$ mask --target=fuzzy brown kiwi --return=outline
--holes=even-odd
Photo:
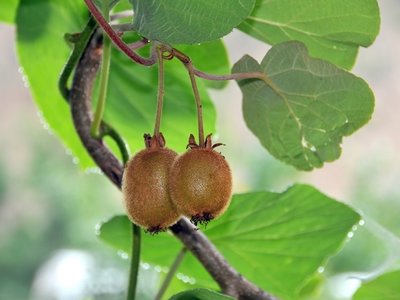
[[[189,139],[189,145],[190,149],[185,153],[177,157],[170,171],[170,180],[169,189],[172,200],[180,213],[190,218],[194,224],[207,222],[217,217],[223,213],[229,205],[231,197],[232,187],[232,177],[230,168],[225,158],[213,149],[220,144],[212,145],[211,139],[211,135],[207,136],[204,147],[198,146],[195,142],[192,134]]]
[[[164,137],[160,134],[151,138],[150,135],[145,135],[145,143],[147,148],[137,153],[127,164],[123,175],[122,184],[122,188],[124,200],[128,215],[131,221],[151,233],[155,233],[166,230],[170,226],[176,223],[180,216],[169,196],[168,189],[168,174],[173,162],[177,155],[174,151],[164,147],[165,143]]]

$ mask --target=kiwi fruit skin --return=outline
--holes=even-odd
[[[228,164],[224,157],[219,153],[210,148],[194,148],[179,156],[175,160],[170,172],[170,181],[169,190],[171,198],[179,212],[191,219],[193,223],[198,223],[206,222],[219,216],[224,212],[229,205],[231,199],[232,189],[232,175]]]
[[[155,147],[151,147],[138,152],[127,164],[123,175],[122,184],[122,188],[126,210],[131,221],[148,231],[154,233],[164,230],[177,222],[180,216],[169,196],[168,187],[168,177],[170,168],[177,155],[177,153],[167,148]]]

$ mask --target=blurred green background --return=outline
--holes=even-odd
[[[120,193],[95,170],[84,172],[74,163],[74,159],[51,132],[35,108],[22,74],[19,70],[14,47],[15,32],[13,27],[1,23],[0,28],[0,154],[0,300],[47,299],[123,299],[127,270],[127,262],[125,253],[117,253],[96,238],[96,224],[116,214],[123,213]],[[399,261],[400,209],[400,141],[399,136],[400,86],[398,82],[400,75],[400,2],[396,0],[380,1],[382,20],[381,32],[375,44],[369,49],[362,49],[353,72],[369,82],[376,96],[375,115],[369,124],[354,135],[344,140],[342,158],[312,173],[299,172],[271,158],[245,126],[241,116],[241,100],[239,88],[232,82],[224,91],[210,91],[218,112],[218,135],[227,146],[222,150],[233,166],[236,192],[255,190],[268,190],[281,191],[294,182],[310,183],[328,195],[346,202],[365,213],[367,225],[358,230],[342,252],[329,263],[320,277],[327,282],[318,299],[347,299],[349,293],[337,291],[334,296],[329,290],[335,290],[335,281],[326,278],[336,278],[343,288],[343,278],[356,271],[368,279],[390,268],[400,267]],[[247,52],[259,59],[264,56],[267,46],[235,32],[226,38],[232,63]],[[144,275],[142,284],[157,281],[159,269],[143,264],[141,271]]]

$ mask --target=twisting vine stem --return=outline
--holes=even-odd
[[[66,101],[69,101],[69,95],[70,91],[68,87],[68,82],[71,75],[75,67],[82,55],[93,33],[97,26],[97,24],[94,18],[90,17],[85,27],[82,32],[78,34],[78,39],[72,42],[73,46],[73,50],[66,63],[63,69],[59,78],[58,86],[61,93],[63,97]]]

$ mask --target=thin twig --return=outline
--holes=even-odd
[[[172,48],[172,54],[176,57],[183,63],[187,70],[190,78],[191,83],[197,109],[198,130],[199,138],[199,143],[200,147],[204,147],[204,128],[203,121],[202,104],[201,99],[197,85],[196,80],[194,67],[189,57],[185,55],[185,54],[174,48],[173,50]]]
[[[198,70],[194,68],[194,74],[199,77],[208,80],[217,81],[234,80],[255,79],[265,80],[266,75],[261,72],[238,73],[229,74],[225,75],[216,75],[203,72]]]
[[[177,255],[166,276],[154,300],[161,300],[169,285],[174,277],[175,274],[183,260],[187,251],[186,247],[182,247],[178,254]]]
[[[120,37],[113,29],[109,23],[105,20],[103,16],[94,3],[93,0],[84,0],[89,10],[98,23],[99,25],[108,36],[118,48],[134,61],[142,65],[149,66],[153,65],[156,61],[155,57],[146,58],[142,57],[129,48],[129,47]]]
[[[149,45],[149,40],[145,38],[141,39],[141,40],[128,44],[129,48],[133,50],[139,49],[147,45],[148,43]]]
[[[163,104],[164,92],[164,61],[161,49],[157,47],[156,52],[157,52],[158,62],[158,85],[157,106],[155,122],[154,131],[154,136],[158,136],[160,132],[160,128],[162,113]]]

